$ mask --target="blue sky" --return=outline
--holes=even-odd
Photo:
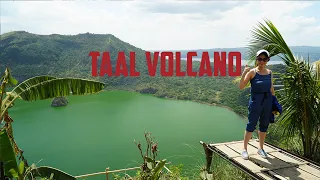
[[[150,1],[54,1],[1,1],[1,34],[12,31],[22,30],[38,34],[65,34],[70,35],[89,32],[103,34],[112,34],[124,41],[146,50],[155,49],[192,49],[226,47],[241,47],[246,46],[250,37],[250,30],[260,21],[264,18],[268,18],[274,23],[289,45],[299,45],[320,46],[320,2],[314,1],[213,1],[159,1],[154,0]]]

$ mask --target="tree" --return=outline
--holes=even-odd
[[[284,111],[282,115],[280,116],[278,121],[279,125],[284,128],[283,135],[288,138],[294,137],[298,134],[303,146],[303,151],[305,158],[314,159],[313,154],[317,152],[320,147],[320,89],[319,72],[320,74],[319,62],[314,64],[315,68],[306,59],[295,57],[277,29],[271,21],[265,20],[266,25],[259,23],[258,26],[253,29],[252,34],[252,38],[248,46],[249,50],[249,55],[250,61],[255,61],[256,52],[261,49],[265,49],[269,51],[271,56],[279,56],[283,61],[287,67],[286,72],[282,77],[284,85],[284,88],[280,90],[283,95],[279,100],[283,107]]]
[[[9,116],[8,109],[14,106],[15,99],[21,99],[25,101],[32,101],[48,99],[61,96],[76,95],[85,95],[99,92],[104,88],[104,84],[100,82],[82,79],[72,78],[59,78],[48,76],[39,76],[28,79],[17,85],[17,80],[13,78],[8,68],[6,68],[3,76],[0,80],[1,84],[0,93],[0,142],[0,162],[3,162],[5,173],[8,177],[22,179],[24,172],[28,166],[27,160],[23,157],[23,151],[19,149],[14,139],[12,127],[13,119]],[[18,164],[15,156],[20,155],[20,159],[22,160],[18,166]],[[14,87],[10,92],[6,92],[6,89]],[[4,125],[2,125],[4,120]]]

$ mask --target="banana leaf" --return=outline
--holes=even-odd
[[[8,135],[5,129],[4,129],[0,131],[0,160],[4,163],[4,167],[5,175],[11,178],[16,178],[18,177],[18,173],[19,171],[18,166],[13,148],[8,136]]]
[[[47,76],[37,76],[39,77],[34,77],[27,80],[23,82],[17,86],[11,91],[13,96],[19,96],[22,100],[27,101],[31,101],[40,100],[57,97],[62,96],[67,96],[72,94],[75,95],[83,95],[96,93],[100,91],[104,88],[104,84],[100,82],[89,80],[74,78],[58,78]]]
[[[0,120],[4,114],[7,110],[17,98],[21,99],[25,101],[32,101],[48,99],[56,97],[72,95],[86,95],[100,92],[104,87],[105,84],[97,81],[75,78],[59,78],[47,76],[37,76],[24,81],[18,85],[11,91],[7,93],[7,95],[2,104],[0,114]]]
[[[35,179],[42,178],[51,178],[52,176],[52,180],[75,180],[77,179],[73,176],[67,173],[55,168],[47,166],[41,166],[36,168],[35,168],[31,170],[32,175]]]

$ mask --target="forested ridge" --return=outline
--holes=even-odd
[[[0,65],[1,71],[6,66],[10,67],[14,76],[21,81],[33,76],[44,75],[51,75],[69,77],[78,77],[99,80],[107,84],[106,89],[111,90],[117,89],[122,90],[137,91],[143,93],[153,94],[158,97],[185,100],[190,100],[209,104],[225,106],[230,108],[240,115],[246,116],[247,112],[248,94],[248,90],[241,91],[233,81],[235,77],[219,77],[221,76],[204,77],[162,77],[160,74],[160,61],[158,64],[157,75],[154,77],[149,76],[146,61],[145,51],[130,44],[122,41],[118,38],[110,34],[92,34],[88,33],[76,35],[60,35],[56,34],[50,35],[39,35],[30,33],[23,31],[17,31],[1,35],[0,57],[1,61]],[[136,68],[140,73],[140,77],[112,77],[104,76],[92,77],[91,73],[92,65],[92,61],[89,55],[90,51],[98,51],[102,54],[103,50],[110,52],[111,59],[113,66],[115,66],[117,57],[119,51],[124,51],[127,57],[127,62],[129,62],[129,52],[135,51],[136,57]],[[269,68],[276,72],[280,73],[284,71],[284,65],[270,65]],[[199,71],[200,62],[194,60],[193,67],[193,71]],[[186,71],[186,62],[182,60],[182,70]],[[102,60],[100,56],[99,63]],[[222,48],[218,50],[224,51]]]

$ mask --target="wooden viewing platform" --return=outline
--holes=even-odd
[[[267,143],[264,144],[264,149],[268,155],[267,159],[262,158],[257,154],[257,150],[259,146],[259,143],[257,139],[253,139],[249,141],[248,148],[249,160],[244,160],[241,155],[243,148],[243,141],[238,141],[222,143],[211,144],[207,144],[200,141],[204,148],[206,154],[207,162],[207,170],[210,170],[211,163],[212,157],[212,153],[215,152],[216,153],[255,179],[264,180],[262,179],[269,180],[277,179],[284,180],[320,180],[320,165],[317,164],[306,159],[293,154]]]

